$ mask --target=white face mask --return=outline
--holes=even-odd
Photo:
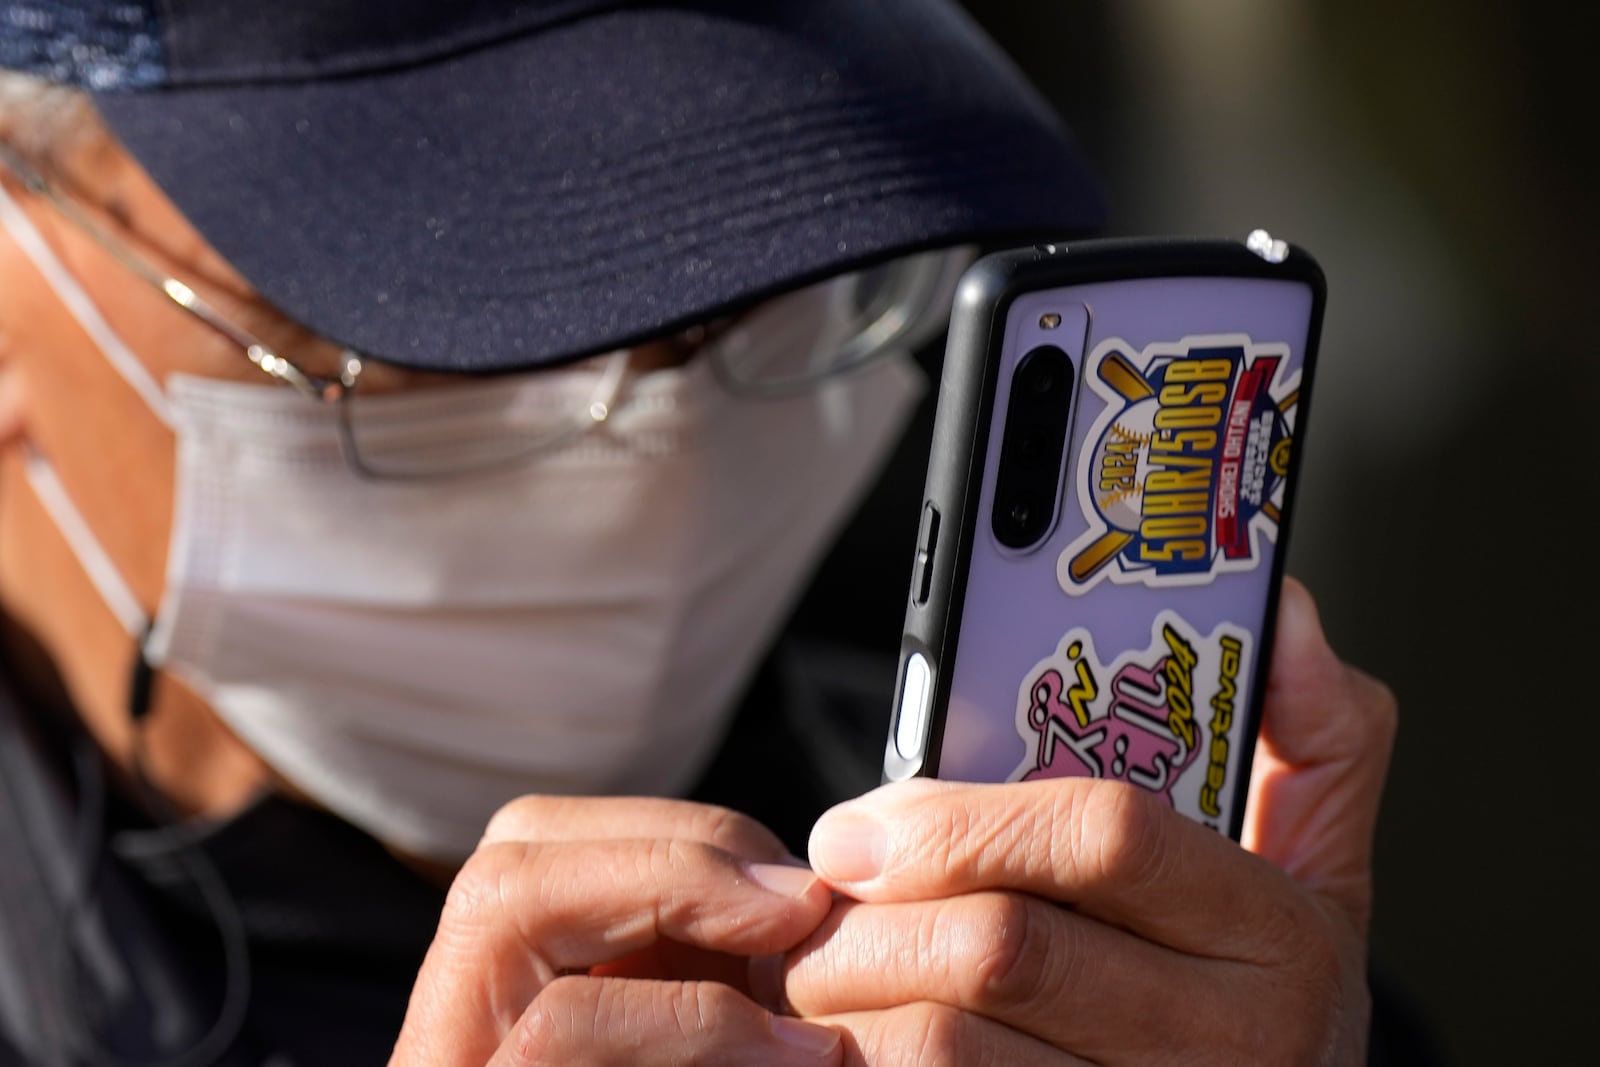
[[[901,357],[787,400],[739,401],[721,392],[703,359],[638,378],[606,424],[507,473],[412,485],[360,480],[339,458],[334,413],[286,388],[171,375],[164,392],[119,341],[18,209],[0,191],[0,217],[85,329],[177,433],[177,495],[165,590],[146,649],[150,660],[190,684],[246,743],[313,799],[398,849],[454,861],[471,851],[495,808],[521,793],[672,794],[692,785],[718,744],[733,701],[793,604],[806,577],[897,439],[922,385],[914,367]],[[360,398],[395,431],[410,424],[425,439],[445,397],[484,394],[483,420],[532,404],[566,416],[592,392],[601,370],[584,366],[462,385],[448,390]],[[848,283],[836,282],[784,297],[748,315],[718,343],[779,346],[842,343]],[[31,480],[106,599],[134,634],[146,627],[139,607],[42,460],[33,461]]]

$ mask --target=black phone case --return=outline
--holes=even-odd
[[[1323,273],[1306,252],[1253,234],[1251,241],[1123,240],[1041,246],[988,256],[973,265],[957,290],[942,378],[913,577],[903,633],[897,699],[883,767],[886,781],[921,775],[988,782],[1081,773],[1129,780],[1157,792],[1186,813],[1238,838],[1266,673],[1325,296]],[[1036,546],[1002,543],[1018,509],[996,506],[1016,489],[1019,447],[1005,432],[1010,407],[1025,421],[1037,407],[1030,354],[1045,349],[1058,373],[1064,356],[1073,378],[1053,510]],[[1023,508],[1035,527],[1043,521],[1036,508]]]

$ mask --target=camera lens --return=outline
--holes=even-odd
[[[1050,362],[1044,359],[1030,358],[1018,370],[1019,384],[1024,392],[1037,396],[1047,394],[1055,388],[1056,376]]]
[[[1072,375],[1071,363],[1065,352],[1054,345],[1042,345],[1028,352],[1018,365],[1015,377],[1015,388],[1025,396],[1043,397],[1056,392],[1066,383],[1070,383]]]
[[[1070,420],[1075,379],[1071,357],[1059,346],[1046,344],[1030,349],[1016,365],[1009,387],[1009,403],[990,523],[998,542],[1009,549],[1026,550],[1036,547],[1050,531],[1062,485],[1061,470]]]

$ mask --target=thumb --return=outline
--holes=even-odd
[[[1396,701],[1385,686],[1339,659],[1326,642],[1315,605],[1303,584],[1286,578],[1281,593],[1276,637],[1255,758],[1243,843],[1279,866],[1301,885],[1341,906],[1364,932],[1371,907],[1370,870],[1375,823],[1396,727]]]

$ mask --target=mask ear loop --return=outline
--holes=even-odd
[[[150,373],[105,320],[87,293],[67,269],[27,215],[0,184],[0,224],[29,259],[53,292],[118,373],[140,396],[155,415],[170,427],[173,423],[173,417],[164,392]]]
[[[147,630],[149,621],[141,604],[72,501],[54,468],[43,455],[29,447],[24,458],[24,473],[35,495],[47,512],[104,602],[127,633],[137,639]]]

